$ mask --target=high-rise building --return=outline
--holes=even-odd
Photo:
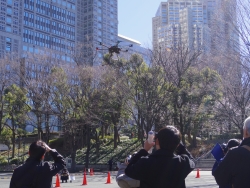
[[[159,27],[153,28],[154,34],[153,32],[153,40],[154,38],[153,45],[154,49],[159,47],[164,48],[168,48],[175,47],[181,43],[186,45],[191,48],[192,47],[199,48],[202,42],[202,37],[203,25],[205,25],[207,21],[205,17],[203,17],[204,11],[206,10],[206,6],[202,0],[191,1],[189,0],[183,0],[179,1],[173,0],[169,0],[171,1],[161,3],[156,14],[156,16],[153,20],[153,26],[157,25]]]
[[[83,42],[83,44],[87,44],[87,46],[84,46],[84,56],[86,61],[92,61],[88,58],[93,58],[94,65],[100,63],[104,53],[108,52],[101,51],[95,52],[93,49],[98,45],[99,41],[108,46],[114,45],[117,41],[118,29],[118,17],[117,0],[79,0],[78,5],[79,3],[79,11],[77,15],[80,15],[79,24],[83,24],[82,30],[79,35],[77,41]]]
[[[117,27],[118,23],[117,18],[117,0],[23,0],[0,0],[1,4],[0,17],[0,57],[3,57],[6,52],[16,52],[21,57],[25,51],[32,53],[37,53],[45,48],[52,49],[59,53],[60,53],[62,60],[72,62],[72,54],[79,44],[80,45],[85,46],[82,50],[85,57],[89,62],[89,57],[93,56],[94,49],[97,41],[101,41],[107,44],[111,44],[117,40]],[[88,48],[86,44],[91,45],[91,49],[88,45]],[[98,54],[100,58],[103,54]],[[93,64],[93,61],[88,63]]]
[[[153,30],[153,49],[162,48],[170,48],[175,47],[180,44],[186,46],[191,49],[200,49],[206,52],[210,51],[212,47],[215,48],[214,36],[212,30],[213,28],[215,33],[219,30],[213,27],[219,24],[218,20],[216,20],[216,16],[220,15],[225,18],[225,10],[220,12],[220,7],[227,1],[219,0],[177,0],[169,0],[169,1],[161,3],[157,11],[155,16],[152,20]],[[221,21],[219,25],[222,29],[226,26],[226,22],[224,22],[224,27]],[[226,35],[223,31],[219,34]]]

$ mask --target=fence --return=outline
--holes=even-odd
[[[90,165],[87,167],[92,168],[95,170],[93,171],[107,171],[109,169],[109,165],[107,164],[88,164]],[[76,165],[76,170],[79,171],[83,171],[85,167],[85,165]],[[117,165],[114,164],[113,166],[115,167]]]
[[[196,168],[203,169],[211,170],[215,162],[215,159],[200,159],[196,161]]]

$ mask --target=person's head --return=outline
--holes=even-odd
[[[30,157],[35,159],[37,160],[41,160],[43,159],[46,152],[46,148],[43,141],[39,140],[37,141],[32,143],[29,148],[29,153]]]
[[[243,127],[243,139],[250,137],[250,117],[246,118],[248,119],[245,119]]]
[[[231,149],[231,148],[239,146],[240,144],[239,140],[235,139],[230,139],[227,144],[227,150]]]
[[[155,137],[155,141],[156,149],[165,149],[171,152],[174,152],[178,145],[179,145],[181,136],[179,130],[177,129],[173,126],[167,126],[159,130]]]

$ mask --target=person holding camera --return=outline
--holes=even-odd
[[[10,188],[51,188],[52,186],[52,178],[61,170],[66,167],[66,164],[63,158],[55,149],[51,149],[46,143],[40,140],[35,142],[34,142],[30,145],[29,150],[29,157],[24,164],[15,169],[11,179],[10,186]],[[54,160],[54,163],[52,164],[43,161],[46,152],[50,154]]]
[[[185,179],[190,172],[195,168],[194,160],[192,156],[185,147],[180,141],[181,136],[179,130],[172,126],[166,126],[159,131],[155,136],[155,143],[149,144],[147,140],[144,144],[144,149],[141,150],[131,158],[130,162],[125,170],[125,174],[129,177],[140,181],[140,188],[146,188],[150,187],[165,188],[165,187],[172,188],[185,188]],[[148,152],[155,144],[156,151],[149,155],[148,156]]]

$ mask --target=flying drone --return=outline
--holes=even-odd
[[[118,45],[123,41],[117,41],[115,45],[111,46],[110,47],[106,45],[101,42],[99,42],[99,45],[103,47],[100,47],[102,48],[96,47],[97,52],[99,50],[108,50],[108,52],[110,56],[110,58],[112,58],[114,60],[120,59],[118,58],[118,54],[120,54],[120,52],[128,52],[129,48],[133,47],[133,44],[132,44],[121,46]],[[117,58],[115,59],[113,58],[116,54]]]

